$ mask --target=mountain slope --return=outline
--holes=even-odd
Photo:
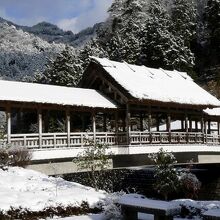
[[[17,29],[22,30],[29,33],[39,37],[49,43],[54,43],[52,42],[58,43],[62,43],[67,44],[74,47],[80,47],[82,46],[92,38],[94,38],[96,35],[97,30],[101,27],[103,23],[98,23],[93,26],[94,27],[89,27],[83,30],[76,34],[75,34],[71,31],[65,31],[61,29],[57,26],[53,24],[46,22],[41,22],[31,27],[18,25],[11,22],[0,17],[0,23],[7,23],[8,25],[12,25],[16,27]]]
[[[48,58],[52,58],[56,56],[56,54],[60,52],[65,48],[65,44],[59,44],[51,43],[51,44],[44,40],[40,38],[26,32],[22,30],[18,30],[15,26],[11,25],[8,23],[0,22],[0,77],[6,79],[21,80],[25,77],[31,77],[35,73],[39,71],[43,71]]]

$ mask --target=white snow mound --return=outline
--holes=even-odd
[[[17,167],[9,167],[8,170],[4,171],[0,169],[0,210],[6,211],[10,209],[10,207],[18,208],[19,207],[28,209],[34,211],[38,211],[42,210],[47,207],[51,206],[55,207],[59,205],[65,206],[69,205],[78,206],[84,201],[87,201],[90,207],[94,207],[99,200],[106,198],[106,193],[102,191],[97,191],[91,187],[87,187],[77,183],[66,181],[64,179],[60,178],[49,177],[39,172],[34,171]]]

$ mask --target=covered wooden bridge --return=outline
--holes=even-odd
[[[217,115],[213,116],[207,108],[211,109],[220,106],[220,102],[214,97],[196,84],[186,73],[182,72],[148,68],[144,66],[138,66],[92,57],[91,62],[85,72],[79,88],[75,88],[0,80],[0,109],[7,120],[1,119],[2,129],[6,131],[5,140],[13,146],[23,146],[36,150],[56,148],[76,148],[85,146],[90,139],[118,147],[123,146],[133,146],[175,144],[220,144],[220,119]],[[180,128],[172,128],[172,122],[177,120],[180,122]],[[216,130],[212,132],[211,121],[217,122]],[[166,129],[160,129],[163,124]]]

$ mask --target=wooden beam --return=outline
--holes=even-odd
[[[10,144],[11,142],[11,108],[12,107],[8,106],[6,108],[6,113],[7,127],[7,143]]]
[[[189,136],[188,131],[189,133],[188,124],[188,116],[189,115],[185,114],[185,125],[186,139],[187,144],[189,141]]]
[[[199,121],[195,120],[195,131],[198,132],[198,122]]]
[[[184,131],[184,120],[181,119],[181,131]]]
[[[131,117],[130,108],[129,104],[126,104],[126,126],[127,140],[127,144],[130,145],[130,132],[131,132],[130,117]]]
[[[143,131],[143,115],[144,114],[140,113],[140,131]]]
[[[70,147],[70,134],[71,130],[70,117],[70,112],[68,108],[66,111],[66,123],[67,137],[67,146]]]
[[[157,132],[161,131],[160,130],[160,117],[159,119],[158,114],[156,118],[156,122]]]
[[[169,133],[169,143],[171,143],[171,116],[169,113],[167,116],[167,130]]]
[[[209,118],[208,123],[208,134],[211,134],[211,120]]]
[[[189,131],[192,132],[192,119],[190,117],[189,122]]]
[[[94,111],[92,113],[92,124],[93,136],[94,144],[96,144],[96,115]]]
[[[167,132],[171,133],[169,132],[171,132],[171,117],[169,113],[167,116]]]
[[[217,125],[218,129],[217,127],[218,132],[218,135],[220,135],[220,122],[218,120]]]
[[[39,139],[39,147],[42,148],[42,110],[40,109],[38,109],[38,125]]]

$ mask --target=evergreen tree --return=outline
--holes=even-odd
[[[85,45],[84,48],[79,51],[78,58],[81,64],[82,70],[81,75],[85,69],[88,65],[90,61],[90,56],[94,56],[102,58],[106,57],[107,59],[108,57],[108,55],[103,48],[102,48],[97,40],[92,39],[92,40]]]
[[[208,34],[207,39],[206,46],[209,59],[209,65],[216,67],[216,66],[220,66],[220,58],[219,54],[220,46],[220,0],[208,0],[207,5],[205,12],[205,20]],[[216,75],[220,75],[219,69],[217,72],[215,72]]]
[[[194,63],[194,56],[189,48],[185,44],[184,39],[181,35],[175,34],[174,26],[172,18],[165,7],[159,0],[156,0],[150,3],[149,10],[149,16],[146,22],[146,26],[143,32],[140,61],[143,64],[147,66],[158,68],[160,67],[168,69],[175,69],[183,71],[189,71],[193,67]]]
[[[81,78],[82,70],[81,60],[78,59],[78,58],[73,52],[70,47],[66,46],[66,48],[59,54],[58,55],[55,60],[49,60],[45,71],[41,74],[36,76],[34,81],[40,83],[56,85],[65,86],[76,86]]]
[[[176,36],[180,36],[184,41],[185,47],[186,45],[189,49],[191,43],[196,37],[196,23],[197,15],[194,1],[192,0],[174,0],[171,9],[171,17],[173,24],[173,29],[174,33]]]

